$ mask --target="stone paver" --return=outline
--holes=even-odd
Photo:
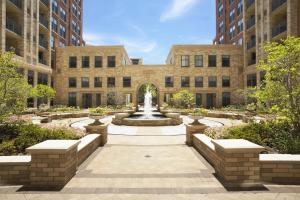
[[[251,200],[264,199],[300,199],[300,186],[267,185],[265,191],[245,191],[231,192],[226,190],[218,180],[214,177],[214,170],[199,153],[192,148],[184,145],[185,135],[173,136],[166,136],[161,132],[163,127],[157,128],[137,127],[136,132],[153,132],[155,136],[135,135],[137,136],[119,135],[109,135],[108,144],[103,148],[97,149],[80,167],[75,177],[60,191],[47,192],[39,191],[18,191],[19,187],[0,187],[0,200],[13,199],[22,199],[30,200],[41,199],[45,200],[62,199],[125,199],[144,200],[157,199],[161,200],[188,199],[194,200],[205,199],[247,199]]]

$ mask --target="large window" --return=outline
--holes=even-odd
[[[66,36],[66,30],[64,26],[60,24],[60,32],[59,32],[61,37],[65,38]]]
[[[27,78],[28,82],[29,85],[34,86],[34,71],[30,70],[28,70],[28,74]]]
[[[229,23],[230,23],[234,20],[235,16],[235,10],[231,10],[229,14]]]
[[[165,87],[174,87],[174,78],[172,76],[169,76],[165,77]]]
[[[77,105],[77,97],[76,93],[72,92],[73,93],[69,93],[68,96],[68,106],[72,107],[76,107]]]
[[[203,67],[203,56],[201,55],[196,55],[195,58],[195,67]]]
[[[55,18],[51,18],[51,22],[52,30],[56,32],[57,32],[58,28],[57,20]]]
[[[96,107],[102,106],[101,105],[101,95],[102,94],[98,93],[96,95]]]
[[[77,86],[77,84],[76,77],[69,77],[69,88],[76,88]]]
[[[216,67],[216,55],[209,55],[208,58],[208,67]]]
[[[131,77],[123,77],[123,87],[131,87]]]
[[[208,79],[208,86],[211,87],[217,87],[217,77],[215,76],[209,76]]]
[[[65,21],[66,21],[66,14],[65,10],[61,7],[60,8],[60,15],[62,20]]]
[[[230,87],[230,76],[223,76],[222,79],[222,87]]]
[[[73,56],[72,56],[70,57],[69,58],[69,68],[76,68],[77,66],[77,57]]]
[[[226,107],[227,106],[231,104],[231,97],[230,99],[231,95],[229,92],[223,92],[222,95],[222,106]]]
[[[222,55],[222,67],[230,67],[230,56],[228,55]]]
[[[48,75],[43,73],[38,73],[38,84],[47,85],[48,85]]]
[[[189,56],[188,55],[185,55],[181,56],[181,67],[189,67]]]
[[[196,100],[195,98],[196,102],[195,102],[197,107],[201,107],[203,103],[202,100],[202,94],[198,93],[196,93]]]
[[[107,80],[107,87],[111,88],[115,87],[115,77],[108,77]]]
[[[108,67],[116,67],[116,57],[114,56],[108,56]]]
[[[257,85],[257,78],[256,74],[250,74],[248,75],[247,76],[247,87],[256,87]]]
[[[52,0],[52,11],[56,13],[58,13],[58,5],[57,0]]]
[[[199,76],[195,77],[195,87],[203,87],[203,77],[202,76]]]
[[[190,87],[190,78],[188,76],[185,76],[181,77],[181,87]]]
[[[89,56],[82,56],[82,68],[89,68],[90,65],[89,62],[90,64],[89,60]]]
[[[94,77],[94,86],[95,88],[99,88],[102,87],[102,78],[100,77]]]
[[[82,77],[81,80],[81,87],[84,88],[89,88],[89,78],[87,77]]]
[[[103,56],[95,56],[95,68],[101,68],[103,64],[103,61],[101,60],[103,60],[102,57]]]

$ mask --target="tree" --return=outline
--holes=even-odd
[[[43,103],[48,102],[46,101],[54,99],[56,92],[54,89],[46,85],[40,84],[38,85],[34,88],[31,91],[31,97],[34,97],[39,98],[43,100]]]
[[[266,72],[265,81],[255,94],[255,98],[256,97],[260,106],[267,108],[271,112],[280,114],[284,116],[290,120],[296,132],[296,133],[300,134],[300,38],[290,37],[278,43],[275,42],[267,44],[264,47],[267,57],[267,62],[260,62],[258,68]]]
[[[191,93],[187,90],[182,90],[174,94],[172,100],[173,104],[177,107],[181,107],[186,108],[190,107],[194,102],[194,97],[192,93]]]
[[[17,114],[21,112],[25,109],[26,105],[26,100],[30,93],[31,87],[27,82],[23,76],[17,72],[18,66],[19,68],[19,63],[14,60],[14,52],[3,52],[5,53],[0,52],[0,120],[3,120],[7,116],[11,114]]]

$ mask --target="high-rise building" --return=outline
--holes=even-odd
[[[243,32],[244,28],[243,17],[243,0],[216,0],[216,36],[214,40],[214,44],[243,44]]]
[[[51,5],[48,0],[1,0],[0,7],[0,14],[1,18],[0,23],[0,47],[2,52],[7,51],[14,51],[16,55],[16,59],[22,64],[19,70],[27,79],[29,84],[33,86],[40,84],[51,85],[51,76],[52,72],[50,64],[51,58],[50,38],[51,34],[50,20],[51,16]],[[36,106],[41,102],[36,99],[28,99],[28,106],[31,107]]]
[[[52,60],[52,68],[55,68],[55,48],[59,47],[70,46],[80,46],[84,45],[82,34],[82,30],[83,4],[83,0],[51,0],[52,4],[52,14],[51,23],[52,31],[51,38]]]

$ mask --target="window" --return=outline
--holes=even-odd
[[[77,105],[77,97],[76,93],[72,93],[74,92],[68,94],[68,106],[71,107],[76,107]]]
[[[52,30],[56,32],[58,31],[58,27],[57,20],[56,19],[52,17],[51,20],[51,22]]]
[[[102,60],[102,56],[95,56],[95,68],[101,68],[103,63]]]
[[[219,44],[224,44],[224,36],[222,34],[219,40]]]
[[[224,33],[224,22],[222,20],[219,25],[219,33]]]
[[[100,77],[94,77],[94,86],[95,88],[99,88],[102,87],[102,78]]]
[[[203,77],[202,76],[199,76],[195,77],[195,87],[203,87]]]
[[[106,66],[111,67],[116,67],[116,57],[114,56],[108,56],[108,65]]]
[[[230,56],[228,55],[222,55],[222,67],[230,67]]]
[[[62,20],[65,21],[66,21],[66,14],[65,10],[61,7],[60,8],[60,15]]]
[[[238,33],[242,32],[243,30],[243,19],[240,19],[238,22]]]
[[[257,79],[256,74],[250,74],[248,75],[247,76],[247,87],[256,87],[257,85]]]
[[[195,58],[195,67],[203,67],[203,56],[201,55],[196,55]]]
[[[89,68],[89,56],[82,56],[82,68]]]
[[[243,11],[243,1],[241,0],[239,0],[238,4],[237,13],[238,17]]]
[[[231,40],[236,34],[235,27],[235,26],[236,25],[234,25],[230,27],[229,32],[229,36]]]
[[[72,33],[71,40],[72,45],[77,46],[77,39],[76,38]]]
[[[231,10],[229,16],[229,23],[233,22],[235,15],[235,10]]]
[[[171,100],[173,95],[168,93],[167,92],[164,96],[164,102],[169,103],[170,103]]]
[[[222,95],[222,106],[225,107],[231,104],[231,97],[230,99],[231,94],[228,92],[223,92]]]
[[[185,55],[181,56],[181,67],[189,67],[189,56],[188,55]]]
[[[51,48],[54,48],[55,42],[54,36],[51,34],[51,37],[50,42]]]
[[[62,41],[59,42],[59,47],[65,47],[65,43]]]
[[[76,56],[72,56],[70,57],[69,58],[69,68],[76,68],[77,66],[77,57]]]
[[[89,88],[89,78],[87,77],[82,77],[81,80],[81,87],[84,88]]]
[[[111,88],[115,87],[115,77],[108,77],[107,80],[107,87]]]
[[[218,14],[220,18],[223,14],[224,7],[223,4],[220,4],[218,10]]]
[[[238,41],[238,45],[243,45],[243,38],[240,38]]]
[[[27,77],[28,81],[28,84],[32,86],[34,85],[34,71],[30,70],[28,70],[28,77],[27,75],[28,79]]]
[[[222,79],[222,87],[230,87],[230,76],[223,76]]]
[[[75,4],[73,2],[72,6],[73,14],[74,15],[76,16],[77,12],[77,8]]]
[[[208,67],[216,67],[216,55],[209,55],[208,58],[209,59],[208,62]]]
[[[102,94],[98,93],[96,95],[96,107],[102,106],[101,105],[101,95]]]
[[[77,24],[73,19],[72,22],[72,27],[74,32],[76,32],[77,28]]]
[[[131,77],[123,77],[123,87],[131,87]]]
[[[52,0],[52,10],[53,12],[58,13],[58,7],[57,0]]]
[[[217,77],[215,76],[209,76],[208,79],[208,86],[211,87],[217,87]]]
[[[47,85],[48,85],[48,75],[43,73],[38,73],[38,84]]]
[[[190,87],[190,78],[186,76],[182,76],[184,77],[181,77],[181,87]]]
[[[77,86],[77,84],[76,77],[69,77],[69,88],[76,88]]]
[[[165,77],[165,87],[174,87],[174,78],[170,76],[166,76],[168,77]]]
[[[195,104],[196,102],[196,107],[201,107],[202,105],[202,94],[198,93],[196,93],[196,100]]]
[[[66,30],[64,26],[60,24],[60,36],[64,38],[66,37]]]

